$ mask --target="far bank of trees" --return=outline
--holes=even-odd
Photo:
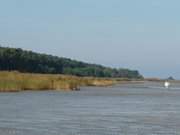
[[[59,57],[50,55],[37,53],[30,51],[23,50],[19,48],[14,48],[0,47],[0,70],[6,70],[10,71],[15,70],[22,72],[39,73],[63,74],[81,76],[104,77],[115,77],[120,78],[118,77],[125,78],[142,78],[142,77],[137,70],[122,69],[118,69],[106,67],[101,65],[93,64],[86,63],[66,58]]]

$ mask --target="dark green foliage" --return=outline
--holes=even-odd
[[[0,70],[9,70],[7,71],[17,70],[21,72],[40,73],[65,74],[81,76],[105,77],[113,77],[134,78],[142,78],[138,71],[136,71],[125,69],[116,69],[105,67],[100,65],[84,63],[84,62],[77,61],[65,58],[62,58],[50,55],[36,53],[31,51],[26,51],[18,48],[14,48],[0,47]]]

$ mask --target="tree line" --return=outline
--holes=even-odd
[[[49,55],[45,54],[37,53],[30,51],[24,50],[20,48],[19,48],[0,47],[0,70],[6,70],[11,71],[16,70],[21,72],[38,73],[62,74],[74,75],[79,76],[105,77],[130,78],[142,78],[142,77],[137,70],[132,70],[120,68],[121,69],[111,68],[96,64],[91,64],[66,58]]]

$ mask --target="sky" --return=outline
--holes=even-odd
[[[16,47],[59,56],[66,57],[87,62],[100,64],[111,67],[137,69],[146,77],[158,77],[165,78],[172,76],[175,78],[180,79],[180,64],[179,60],[180,56],[180,7],[179,9],[180,1],[178,0],[0,0],[0,45],[3,46]]]

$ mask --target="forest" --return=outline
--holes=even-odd
[[[54,74],[59,74],[72,75],[86,77],[86,76],[91,77],[99,77],[120,78],[143,78],[143,77],[137,70],[133,70],[122,68],[116,69],[118,68],[113,68],[104,66],[97,64],[92,64],[75,60],[74,60],[67,58],[50,55],[46,54],[38,53],[31,51],[24,50],[20,48],[19,48],[0,47],[0,70],[3,71],[18,71],[24,73],[33,73]]]

